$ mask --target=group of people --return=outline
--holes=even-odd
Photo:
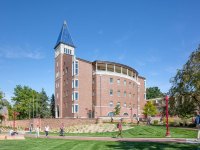
[[[200,140],[200,114],[198,114],[195,119],[195,123],[198,130],[197,137],[198,140]],[[122,117],[119,122],[117,124],[118,132],[116,136],[117,137],[121,136],[120,137],[122,138],[123,137],[122,134],[122,120],[123,122]],[[64,136],[64,123],[62,123],[60,127],[60,136]],[[40,128],[38,124],[35,130],[36,132],[36,137],[38,138],[40,135]],[[49,133],[49,127],[47,124],[44,129],[45,132],[45,136],[48,137]],[[17,132],[11,131],[10,133],[11,135],[18,134]],[[135,118],[137,119],[137,125],[139,125],[140,119],[139,117]],[[150,124],[151,120],[151,118],[148,118],[147,120],[147,124]],[[30,133],[32,130],[32,125],[30,128]],[[113,118],[111,118],[111,122],[113,122]]]
[[[44,128],[45,136],[48,137],[50,128],[49,125],[46,125]],[[38,124],[35,129],[37,139],[40,135],[40,128]],[[62,123],[60,129],[60,136],[64,136],[64,123]],[[30,132],[32,132],[32,125],[30,128]]]

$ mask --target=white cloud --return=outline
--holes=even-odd
[[[30,46],[1,46],[0,49],[0,57],[2,57],[10,59],[26,58],[33,59],[43,59],[44,57],[45,56],[41,53],[41,49],[37,48],[37,49],[30,48]]]

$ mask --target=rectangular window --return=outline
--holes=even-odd
[[[110,96],[113,96],[113,91],[114,90],[110,89]]]
[[[126,107],[126,102],[124,102],[124,107]]]
[[[120,106],[120,102],[118,102],[117,105]]]
[[[126,91],[124,91],[124,97],[126,97]]]
[[[75,61],[75,75],[78,75],[79,69],[78,71],[79,64],[78,66],[78,61]]]
[[[110,78],[110,83],[113,83],[113,78]]]
[[[72,63],[72,76],[73,76],[75,72],[74,69],[74,60]]]
[[[120,90],[118,90],[117,95],[118,93],[118,98],[120,95]]]
[[[72,100],[78,100],[79,99],[79,95],[78,92],[73,92],[73,97],[74,99]]]
[[[78,79],[74,79],[76,80],[72,80],[72,88],[78,88],[79,84],[79,83]]]
[[[117,83],[120,84],[120,79],[117,79]]]
[[[109,106],[112,107],[113,107],[113,101],[110,101]]]
[[[79,82],[77,78],[75,81],[75,88],[78,88],[79,84]]]
[[[126,87],[126,80],[124,80],[124,84]]]
[[[78,104],[73,105],[75,106],[74,111],[76,114],[79,110],[79,108]]]

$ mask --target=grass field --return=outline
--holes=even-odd
[[[133,150],[141,149],[146,150],[150,149],[159,150],[168,150],[166,149],[175,150],[195,150],[200,149],[200,145],[194,144],[189,144],[169,143],[160,143],[140,142],[120,142],[100,141],[84,141],[72,140],[52,139],[43,139],[27,138],[26,140],[12,141],[7,140],[5,141],[0,141],[0,150],[52,150],[56,149],[63,150],[102,150],[115,149],[119,150],[121,149],[128,150],[135,149]]]
[[[134,126],[134,128],[124,131],[123,132],[123,137],[132,138],[136,137],[151,138],[151,137],[153,138],[157,137],[160,138],[164,138],[166,133],[166,128],[162,126]],[[181,128],[170,127],[170,129],[171,137],[178,138],[196,138],[197,136],[197,131],[189,129],[185,129]],[[98,136],[108,137],[112,137],[116,136],[116,132],[106,132],[102,133],[65,133],[66,136],[95,136],[100,137]],[[50,133],[50,135],[58,135],[58,133]]]

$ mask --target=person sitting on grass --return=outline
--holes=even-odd
[[[121,138],[123,138],[122,135],[122,120],[121,118],[118,124],[117,123],[118,133],[116,137],[117,139],[120,135]]]

